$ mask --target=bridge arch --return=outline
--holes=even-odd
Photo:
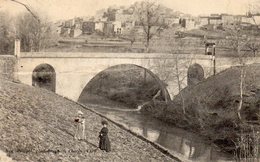
[[[191,66],[189,66],[187,74],[187,85],[190,86],[194,85],[202,81],[203,79],[204,81],[204,71],[203,67],[199,64],[197,63],[192,64]]]
[[[143,67],[135,64],[117,64],[119,65],[114,65],[107,68],[103,70],[98,73],[87,82],[81,92],[77,101],[81,102],[86,98],[85,93],[86,93],[90,90],[93,89],[93,83],[100,79],[107,77],[106,75],[103,75],[107,72],[116,72],[120,73],[120,68],[125,67],[136,68],[142,70],[143,70],[143,72],[142,74],[145,80],[147,76],[148,76],[155,81],[156,85],[157,83],[159,88],[153,95],[154,96],[157,92],[161,92],[159,96],[165,101],[169,101],[170,99],[170,95],[166,87],[166,84],[162,81],[160,80],[158,76],[157,76],[151,71],[146,68]]]
[[[51,91],[55,92],[56,88],[56,73],[54,67],[49,64],[43,63],[45,64],[41,64],[35,67],[32,74],[32,86],[43,88]]]

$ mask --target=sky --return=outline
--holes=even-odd
[[[95,15],[96,11],[111,6],[115,5],[119,6],[123,5],[128,6],[139,0],[17,0],[24,3],[34,10],[41,13],[46,13],[52,20],[67,19],[79,16],[91,16]],[[160,3],[176,11],[180,11],[184,13],[191,14],[195,16],[202,15],[208,15],[212,13],[218,13],[241,14],[245,14],[250,8],[255,9],[256,4],[260,4],[260,1],[260,0],[156,0]],[[9,0],[0,0],[0,10],[4,11],[8,11],[12,15],[16,15],[24,11],[26,12],[24,7]],[[255,2],[258,1],[259,3]]]

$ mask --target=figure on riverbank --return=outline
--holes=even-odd
[[[85,130],[85,119],[83,115],[83,112],[82,111],[78,111],[77,117],[76,117],[74,121],[76,124],[76,130],[74,138],[78,140],[84,140],[86,139]]]
[[[101,150],[105,150],[106,152],[110,152],[111,149],[110,142],[108,135],[108,130],[107,125],[109,124],[105,121],[103,121],[100,123],[104,126],[103,127],[100,132],[99,135],[99,147]]]

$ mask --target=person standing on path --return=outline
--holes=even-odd
[[[106,152],[110,152],[111,150],[110,141],[108,135],[108,130],[107,125],[109,124],[105,121],[103,121],[100,123],[104,126],[103,127],[100,132],[99,135],[99,147],[101,150],[105,150]]]
[[[86,139],[85,130],[85,119],[83,115],[83,112],[82,111],[78,111],[78,113],[76,119],[74,120],[77,125],[76,126],[76,131],[74,137],[75,139],[80,140],[84,140]]]

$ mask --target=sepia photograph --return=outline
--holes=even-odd
[[[260,162],[260,0],[0,0],[0,162]]]

